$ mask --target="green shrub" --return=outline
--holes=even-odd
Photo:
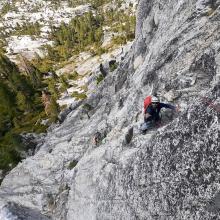
[[[81,88],[80,89],[84,91],[85,92],[89,91],[88,90],[88,86],[87,85],[83,85],[79,87]]]
[[[107,50],[101,47],[99,47],[94,51],[96,54],[96,55],[100,56],[105,53],[107,52]]]
[[[60,111],[60,108],[58,104],[57,103],[55,98],[51,97],[49,106],[48,111],[50,122],[56,122],[58,119],[58,115]]]
[[[77,80],[79,78],[79,74],[75,71],[74,72],[70,74],[67,76],[69,80]]]
[[[11,132],[8,132],[8,133],[4,135],[4,137],[0,139],[0,169],[6,171],[7,171],[16,166],[16,165],[21,159],[19,152],[22,148],[22,146],[21,137]]]
[[[101,73],[96,79],[97,86],[104,78],[104,77]]]
[[[83,105],[83,109],[86,111],[90,111],[94,108],[89,104],[87,103]]]
[[[76,160],[74,160],[70,162],[68,166],[68,169],[71,170],[77,165],[78,161]]]
[[[112,72],[116,69],[117,69],[118,64],[116,62],[111,64],[110,64],[109,68],[110,66],[110,72]]]
[[[117,36],[112,39],[112,42],[117,45],[122,45],[127,43],[126,37],[121,35],[122,36]]]
[[[54,63],[55,62],[47,58],[42,58],[37,55],[36,54],[36,58],[32,60],[32,64],[38,69],[42,72],[45,73],[50,72],[54,72],[53,67]]]
[[[97,42],[92,45],[92,48],[91,45],[87,46],[89,47],[85,49],[89,50],[92,55],[92,56],[96,56],[96,55],[100,56],[105,53],[109,51],[105,48],[102,48],[101,45],[102,43],[100,38],[100,41]]]
[[[67,76],[65,75],[61,75],[60,77],[60,81],[61,85],[60,92],[64,92],[67,91],[67,90],[70,86],[68,82]]]
[[[84,93],[80,93],[76,91],[74,91],[71,96],[75,98],[77,99],[75,100],[83,100],[87,98],[87,95]]]
[[[14,10],[16,11],[17,9],[13,3],[8,3],[8,2],[4,4],[1,10],[1,16],[2,16],[8,13],[9,11]]]
[[[41,33],[41,26],[38,22],[34,23],[26,23],[28,22],[21,24],[23,25],[17,24],[17,25],[12,32],[11,35],[19,35],[17,36],[24,35],[39,36]]]

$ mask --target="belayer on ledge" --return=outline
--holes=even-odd
[[[140,129],[144,135],[148,129],[160,124],[161,120],[160,113],[161,108],[167,108],[171,109],[175,111],[179,111],[179,108],[169,104],[161,103],[158,98],[159,97],[153,96],[147,96],[144,101],[144,123],[142,124],[141,125]]]

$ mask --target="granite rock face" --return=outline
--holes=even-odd
[[[219,24],[220,14],[219,1],[183,0],[179,1],[151,0],[140,0],[137,15],[136,39],[130,51],[114,72],[110,74],[100,83],[99,90],[84,102],[69,113],[63,122],[49,131],[44,143],[35,155],[26,159],[21,163],[3,180],[0,190],[0,205],[1,209],[13,214],[19,216],[19,210],[24,209],[33,215],[35,219],[80,220],[127,219],[131,220],[178,219],[220,219],[220,177],[219,173],[220,137],[220,57]],[[138,128],[143,119],[142,112],[144,98],[148,95],[156,92],[163,102],[172,100],[174,104],[180,106],[181,112],[173,114],[169,111],[163,111],[163,123],[160,127],[150,130],[145,136],[139,133]],[[92,139],[96,132],[100,132],[102,137],[98,144],[93,144]]]

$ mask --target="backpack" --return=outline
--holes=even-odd
[[[144,101],[144,113],[148,107],[151,103],[151,96],[147,96]]]

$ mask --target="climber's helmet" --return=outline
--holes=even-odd
[[[152,104],[153,107],[157,107],[159,103],[159,99],[157,97],[153,96],[151,100]]]

